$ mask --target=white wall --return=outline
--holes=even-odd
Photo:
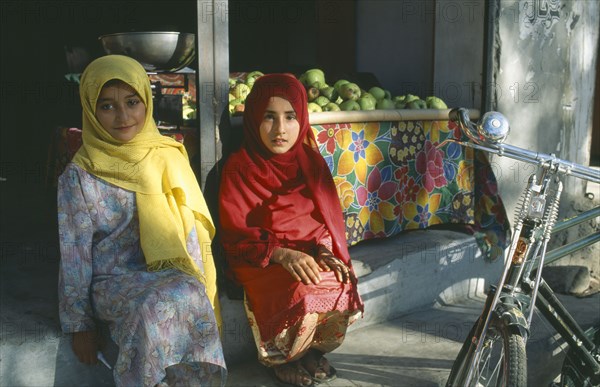
[[[554,153],[558,157],[589,166],[593,119],[594,93],[598,47],[600,5],[599,1],[577,0],[546,0],[530,1],[502,0],[496,55],[498,66],[495,70],[497,110],[503,112],[511,123],[511,131],[507,141],[514,145],[547,153]],[[492,160],[496,171],[500,193],[509,212],[510,219],[514,221],[514,213],[525,182],[533,171],[528,164],[498,157]],[[595,192],[596,200],[586,197],[587,183],[572,177],[565,180],[559,215],[560,219],[573,216],[600,204],[600,192]],[[600,246],[596,244],[560,260],[555,264],[586,266],[597,279],[600,274]],[[551,249],[598,231],[598,221],[591,221],[570,229],[565,233],[558,234],[551,242]]]
[[[499,66],[495,70],[496,109],[506,115],[511,124],[511,131],[507,141],[514,145],[547,153],[554,153],[559,157],[589,166],[591,141],[593,98],[597,56],[600,7],[598,1],[576,0],[550,0],[528,1],[502,0],[501,5],[497,55]],[[532,170],[527,164],[496,157],[495,163],[501,194],[512,215],[523,186]],[[583,197],[585,186],[579,179],[569,178],[563,195],[566,201]]]

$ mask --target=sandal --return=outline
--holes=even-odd
[[[317,384],[329,382],[337,378],[337,371],[334,367],[330,365],[328,361],[321,352],[311,348],[308,353],[301,360],[304,367],[311,375],[312,380]]]
[[[331,381],[337,378],[337,371],[333,366],[329,365],[329,373],[327,373],[323,367],[319,366],[315,372],[315,376],[312,377],[313,380],[315,384],[326,383]],[[324,376],[316,376],[320,374]],[[321,372],[318,371],[321,370]]]
[[[311,376],[301,364],[297,362],[293,362],[272,367],[273,371],[274,378],[277,384],[282,387],[296,386],[297,387],[310,387],[315,386]],[[301,380],[298,384],[299,376],[304,376],[304,384]]]

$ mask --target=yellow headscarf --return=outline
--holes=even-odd
[[[186,150],[182,144],[159,133],[153,118],[152,91],[147,73],[139,63],[130,57],[118,55],[109,55],[97,59],[88,65],[81,78],[80,95],[83,111],[82,146],[73,158],[73,162],[92,174],[119,187],[135,192],[140,226],[140,239],[148,270],[152,271],[175,267],[198,278],[206,287],[206,291],[220,326],[220,313],[216,285],[216,272],[211,249],[211,242],[215,229],[203,195],[190,165]],[[138,93],[146,107],[145,125],[130,142],[122,142],[113,138],[101,125],[95,115],[97,98],[105,83],[113,79],[121,80],[130,86]],[[186,247],[186,239],[195,225],[203,261],[203,268],[199,268],[192,259]]]

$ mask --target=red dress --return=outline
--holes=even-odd
[[[356,283],[345,284],[338,282],[333,271],[321,273],[321,281],[318,285],[312,284],[307,285],[295,280],[281,265],[268,262],[275,247],[287,247],[314,256],[318,245],[331,245],[331,237],[319,208],[316,204],[306,183],[297,175],[285,192],[269,192],[265,190],[245,193],[243,202],[262,203],[246,213],[247,225],[260,231],[262,239],[245,238],[231,228],[231,213],[242,215],[241,210],[222,193],[221,219],[223,227],[224,243],[230,273],[235,281],[244,287],[247,299],[254,314],[263,339],[268,340],[286,328],[294,324],[303,316],[309,313],[324,313],[335,310],[341,311],[353,311],[361,308],[362,304],[356,290]],[[228,165],[236,163],[237,157],[233,156]],[[238,238],[234,240],[236,233]]]
[[[333,254],[352,269],[346,242],[345,226],[340,204],[330,171],[319,152],[311,145],[316,143],[308,121],[306,94],[303,87],[294,76],[282,74],[270,74],[258,79],[246,101],[244,117],[244,141],[241,148],[229,157],[223,169],[219,197],[219,209],[221,228],[221,239],[231,276],[244,288],[249,305],[255,317],[263,340],[267,341],[309,313],[344,312],[363,311],[363,304],[357,291],[356,277],[348,284],[337,282],[333,271],[321,273],[321,282],[317,285],[298,282],[279,264],[269,262],[275,247],[288,247],[314,256],[319,244],[330,245]],[[300,126],[298,141],[284,154],[272,154],[261,141],[259,130],[267,104],[272,96],[284,97],[291,103]]]

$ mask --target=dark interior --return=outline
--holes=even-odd
[[[48,152],[56,126],[81,127],[81,115],[77,84],[64,76],[70,73],[80,73],[88,62],[104,54],[97,37],[105,34],[130,31],[171,31],[196,32],[196,1],[60,1],[19,1],[3,1],[0,27],[2,60],[0,64],[2,99],[0,120],[1,136],[0,176],[8,180],[1,184],[2,240],[24,239],[55,240],[54,187],[52,177],[48,170]],[[226,12],[229,18],[230,68],[231,72],[259,70],[266,72],[282,71],[299,73],[320,63],[320,67],[333,74],[347,74],[352,77],[365,75],[354,74],[354,1],[336,3],[336,12],[343,12],[344,28],[328,20],[329,2],[306,1],[276,2],[231,0],[227,9],[214,9],[216,17]],[[197,68],[197,60],[190,67]]]

